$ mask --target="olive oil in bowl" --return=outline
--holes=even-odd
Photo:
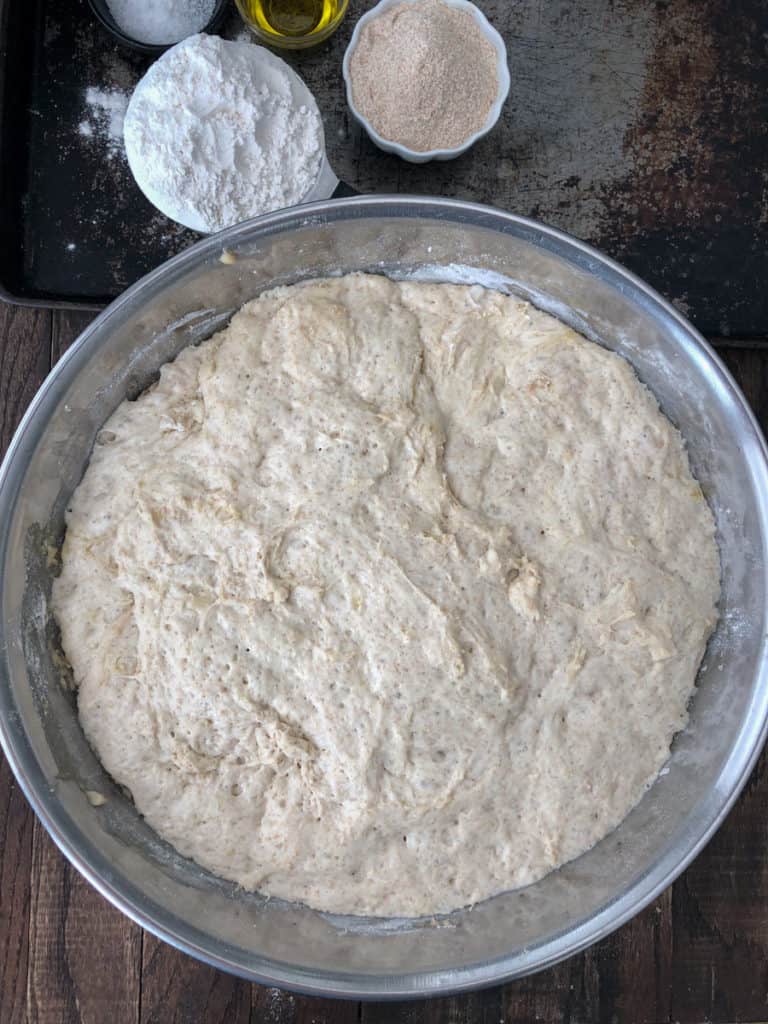
[[[349,0],[236,0],[237,7],[245,22],[261,42],[271,46],[288,49],[306,48],[317,44],[328,38],[336,29],[346,13]]]

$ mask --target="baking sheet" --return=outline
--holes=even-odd
[[[5,241],[0,272],[3,288],[13,296],[37,303],[100,305],[107,302],[144,273],[195,240],[196,236],[165,219],[145,200],[133,182],[120,143],[121,116],[132,88],[152,59],[119,46],[98,23],[84,0],[54,4],[38,2],[20,4],[7,0],[4,65],[2,213]]]
[[[549,223],[596,245],[649,281],[709,336],[744,340],[768,338],[768,185],[768,65],[765,60],[768,9],[762,0],[674,0],[554,0],[543,6],[535,0],[480,0],[480,5],[506,39],[514,86],[497,129],[457,161],[412,166],[375,149],[347,111],[339,66],[355,20],[374,0],[355,0],[339,32],[325,46],[288,58],[316,95],[324,117],[329,160],[340,177],[362,191],[450,195],[496,205]],[[155,212],[133,183],[121,150],[112,99],[126,97],[152,59],[121,47],[95,20],[85,0],[0,2],[0,295],[33,304],[99,306],[198,237]],[[245,32],[233,8],[222,32],[230,38]],[[88,101],[88,89],[106,98],[106,105]]]

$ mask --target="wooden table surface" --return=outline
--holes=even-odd
[[[379,153],[350,126],[335,76],[331,83],[318,54],[299,67],[325,105],[330,159],[343,178],[363,189],[457,194],[534,215],[599,244],[656,283],[720,342],[720,352],[768,429],[768,353],[753,346],[768,330],[765,281],[755,268],[765,265],[765,160],[754,159],[756,140],[765,146],[767,92],[756,75],[768,32],[758,30],[764,0],[555,0],[490,0],[482,5],[505,32],[521,76],[497,135],[461,162],[412,168]],[[344,1024],[358,1022],[500,1024],[623,1022],[768,1022],[768,775],[764,756],[724,826],[685,874],[651,906],[612,936],[568,961],[533,977],[468,996],[402,1004],[357,1004],[304,998],[244,982],[208,968],[163,944],[114,910],[70,868],[36,820],[2,758],[0,763],[0,1024],[163,1024],[173,1022]],[[91,317],[87,314],[35,311],[0,305],[0,442],[4,447],[43,377]],[[598,117],[574,121],[574,107],[557,100],[594,87]],[[611,173],[589,155],[600,145],[617,159]],[[559,66],[539,64],[559,32]],[[720,229],[731,211],[739,233],[730,240]],[[542,121],[531,105],[543,93],[549,116]],[[734,281],[723,279],[721,268],[733,258]],[[643,49],[647,74],[642,81],[636,58]]]

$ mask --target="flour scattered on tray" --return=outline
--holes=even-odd
[[[88,87],[85,94],[86,116],[79,124],[78,131],[80,136],[97,141],[104,145],[107,155],[111,160],[117,156],[124,156],[123,125],[129,99],[128,94],[116,89],[101,89],[94,87]]]

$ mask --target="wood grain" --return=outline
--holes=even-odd
[[[25,1018],[25,1011],[28,959],[28,931],[30,896],[30,869],[32,854],[33,816],[5,760],[0,758],[0,924],[0,1021],[4,1024],[20,1024]],[[51,313],[21,310],[0,303],[0,448],[4,452],[23,413],[50,366]]]
[[[191,1024],[203,1021],[207,1024],[249,1024],[251,1007],[250,984],[200,963],[183,954],[145,932],[142,967],[141,1024]]]
[[[496,1024],[508,1020],[504,1013],[504,989],[496,988],[455,997],[395,1003],[362,1003],[360,1020],[365,1024],[436,1024],[443,1021],[452,1024]]]
[[[51,332],[51,362],[53,366],[79,335],[95,317],[96,313],[85,311],[69,311],[58,311],[53,317]]]
[[[5,1024],[20,1024],[25,1018],[26,990],[28,962],[28,929],[30,917],[30,871],[32,844],[33,816],[4,758],[0,755],[0,902],[0,1020]]]
[[[66,862],[39,823],[35,822],[33,845],[27,1007],[29,1024],[58,1024],[72,1020],[90,1024],[139,1024],[141,972],[141,929],[110,905]]]
[[[2,342],[0,349],[0,448],[4,452],[24,412],[50,368],[50,343],[52,314],[46,311],[30,310],[9,306],[0,302],[0,338]]]
[[[360,1020],[360,1004],[354,1001],[337,1000],[298,996],[278,989],[252,985],[251,990],[251,1024],[357,1024]]]

